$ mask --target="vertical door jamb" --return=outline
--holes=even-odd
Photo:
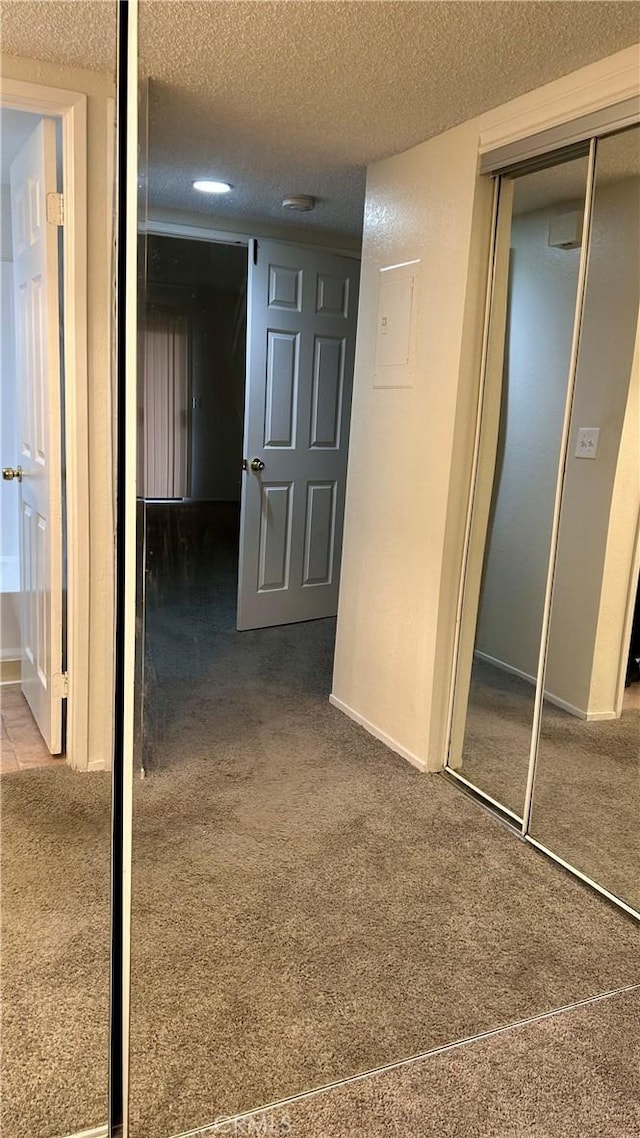
[[[582,237],[567,390],[560,448],[550,543],[550,552],[544,601],[531,737],[529,763],[522,823],[522,837],[527,836],[530,831],[535,775],[543,711],[545,678],[548,654],[553,595],[558,556],[559,537],[563,494],[565,482],[571,420],[576,384],[591,232],[597,147],[597,138],[592,138],[590,143]]]
[[[67,561],[67,596],[66,600],[68,693],[67,704],[66,754],[69,764],[76,769],[86,769],[89,764],[89,688],[90,580],[87,543],[80,535],[88,533],[89,509],[87,310],[87,96],[82,93],[4,78],[0,106],[57,118],[61,121],[64,208],[62,281],[63,343],[65,442],[63,459],[67,472],[65,493],[67,520],[65,541]]]
[[[491,230],[491,252],[489,261],[485,303],[485,310],[474,443],[457,606],[447,724],[447,753],[445,757],[445,768],[453,772],[459,765],[468,695],[468,685],[461,696],[460,675],[466,647],[475,627],[476,609],[471,630],[467,601],[471,561],[474,545],[474,527],[478,514],[478,491],[486,442],[488,390],[490,381],[491,362],[502,355],[504,350],[505,318],[497,326],[494,318],[495,304],[499,293],[503,294],[505,317],[508,280],[508,264],[513,184],[500,176],[494,182]]]

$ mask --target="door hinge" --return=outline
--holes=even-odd
[[[47,223],[57,226],[64,226],[64,197],[62,193],[58,192],[49,192],[46,199]]]
[[[64,672],[62,673],[54,674],[52,680],[52,693],[55,698],[67,698],[69,690],[69,681],[68,672]]]

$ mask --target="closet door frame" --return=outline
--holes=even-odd
[[[552,608],[558,556],[561,513],[565,485],[572,413],[575,395],[590,246],[597,153],[597,140],[593,137],[590,142],[585,198],[585,204],[569,368],[552,518],[550,550],[542,614],[542,622],[531,735],[528,773],[523,812],[522,837],[528,836],[530,830],[534,787],[544,701],[545,679],[548,657]]]
[[[458,772],[465,726],[482,569],[486,538],[486,517],[493,487],[499,408],[491,405],[500,385],[505,343],[505,320],[514,176],[558,163],[560,148],[509,164],[489,175],[495,179],[491,253],[475,440],[456,626],[445,766],[445,773],[499,815],[523,839],[639,921],[639,912],[532,836],[530,831],[541,726],[562,510],[588,271],[597,163],[598,138],[617,133],[621,126],[611,123],[589,137],[581,139],[583,156],[588,143],[588,163],[582,236],[570,356],[552,520],[550,548],[545,589],[525,795],[521,817]],[[579,155],[579,143],[564,150],[566,162]]]

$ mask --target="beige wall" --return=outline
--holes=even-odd
[[[108,100],[115,95],[115,76],[2,55],[0,72],[7,78],[84,93],[87,97],[88,233],[88,336],[90,525],[88,534],[80,536],[88,543],[90,564],[90,631],[89,766],[110,765],[113,730],[114,554],[113,443],[110,320],[112,301],[110,291],[112,187],[107,183],[111,160],[107,150]]]
[[[581,716],[614,714],[622,632],[618,617],[618,646],[599,662],[597,685],[592,689],[596,633],[601,603],[611,594],[612,613],[624,606],[636,520],[622,515],[613,532],[610,528],[612,496],[627,401],[638,305],[638,250],[640,243],[637,179],[597,186],[583,325],[568,456],[546,684],[547,694]],[[506,426],[499,466],[501,472],[490,534],[475,648],[485,655],[533,679],[537,671],[559,453],[572,339],[580,250],[548,247],[548,223],[555,214],[583,205],[576,201],[513,218],[511,302],[506,359]],[[601,427],[597,459],[588,462],[574,456],[578,426]],[[619,548],[618,571],[603,588],[603,571],[608,542]]]
[[[333,690],[335,701],[400,752],[435,770],[444,763],[452,649],[473,433],[472,425],[486,269],[483,247],[489,227],[488,191],[477,173],[480,138],[527,137],[543,124],[572,119],[591,97],[593,106],[619,61],[596,64],[368,169],[359,318],[341,586]],[[377,278],[380,267],[421,258],[413,389],[381,390],[373,387],[377,313]]]
[[[620,657],[624,635],[624,616],[633,556],[638,508],[638,435],[637,406],[629,388],[638,319],[640,264],[640,199],[638,177],[596,187],[588,272],[558,553],[558,564],[550,636],[547,690],[589,717],[615,715]],[[601,427],[597,457],[594,461],[574,458],[578,426]],[[613,164],[617,138],[602,142],[598,155],[604,177],[609,153]],[[635,467],[635,486],[627,485]],[[596,653],[598,625],[601,635]]]
[[[505,348],[503,408],[504,424],[501,432],[492,507],[475,646],[484,655],[533,679],[537,672],[560,449],[570,367],[580,254],[580,249],[559,249],[548,245],[549,222],[556,214],[584,207],[584,200],[538,210],[512,219],[511,236],[509,317]],[[586,189],[587,161],[581,159],[576,165]]]
[[[624,675],[617,677],[615,666],[621,643],[626,646],[629,642],[631,614],[636,592],[640,567],[640,441],[640,318],[637,326],[631,378],[613,490],[604,565],[598,622],[595,641],[589,698],[589,706],[593,714],[612,708],[620,714]],[[626,659],[623,666],[626,671]]]
[[[445,562],[459,554],[465,502],[457,481],[467,479],[474,417],[469,413],[469,393],[474,388],[468,365],[478,353],[486,271],[477,241],[487,243],[491,199],[488,185],[478,182],[478,120],[370,168],[368,174],[343,557],[333,690],[334,698],[418,762],[439,761],[441,749],[436,738],[430,751],[430,732],[444,718],[451,637],[442,640],[440,597],[450,620],[458,584]],[[420,258],[416,316],[415,376],[412,389],[373,389],[379,268]],[[459,378],[464,371],[468,382],[460,389]]]

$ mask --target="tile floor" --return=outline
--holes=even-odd
[[[21,770],[50,766],[60,766],[65,764],[64,756],[56,757],[50,755],[37,727],[31,712],[18,684],[11,684],[0,687],[0,720],[1,724],[0,743],[0,774],[6,774]]]

